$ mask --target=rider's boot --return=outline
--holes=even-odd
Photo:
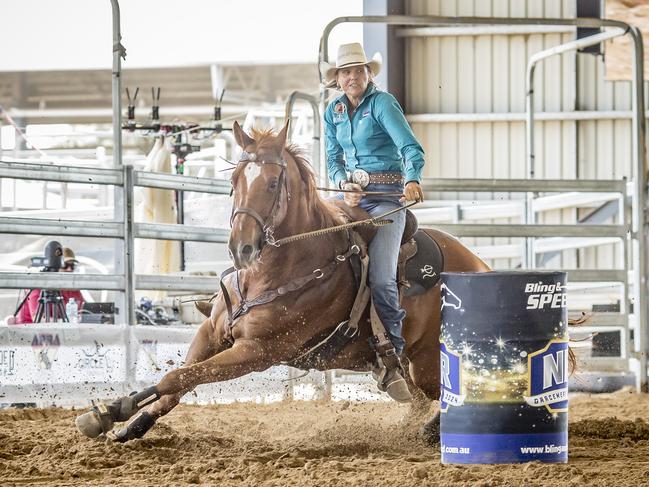
[[[372,374],[376,381],[379,390],[386,392],[390,397],[398,402],[412,402],[412,397],[406,381],[404,378],[405,373],[401,363],[400,358],[395,349],[387,334],[375,335],[372,339],[373,345],[377,355],[377,367],[373,370]]]

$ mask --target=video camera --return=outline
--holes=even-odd
[[[31,267],[41,267],[43,272],[58,272],[63,266],[63,246],[57,241],[48,241],[44,248],[44,257],[31,257]]]

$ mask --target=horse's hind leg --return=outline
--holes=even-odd
[[[407,348],[407,352],[409,360],[409,374],[414,384],[420,392],[419,396],[426,397],[419,402],[419,418],[429,413],[432,401],[439,400],[440,388],[439,330],[429,326],[423,325],[425,331],[413,345]],[[420,431],[427,442],[433,444],[438,442],[439,434],[439,413],[437,413],[428,421]],[[429,323],[439,323],[439,312],[435,312],[435,315],[431,316],[424,313],[420,315]],[[431,308],[436,310],[440,307],[436,305]]]
[[[430,409],[430,404],[439,398],[440,391],[439,384],[439,359],[438,354],[429,349],[417,354],[411,359],[409,371],[414,383],[425,397],[427,398],[425,410],[421,410],[421,414],[428,413]],[[432,418],[428,420],[420,430],[420,433],[429,444],[436,444],[439,440],[439,412],[437,411]]]

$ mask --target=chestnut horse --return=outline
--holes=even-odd
[[[325,336],[340,323],[349,318],[357,287],[352,266],[339,257],[349,254],[350,244],[348,231],[332,232],[311,239],[299,240],[278,247],[267,244],[275,239],[338,225],[345,222],[339,208],[319,196],[312,169],[299,150],[292,146],[285,146],[287,125],[277,134],[254,131],[250,137],[235,122],[234,135],[244,155],[232,174],[233,204],[229,249],[237,272],[222,281],[227,290],[217,295],[209,317],[201,325],[192,341],[184,365],[166,374],[158,384],[138,393],[95,408],[77,418],[77,427],[84,434],[93,438],[111,430],[115,422],[126,421],[138,411],[142,410],[126,427],[111,434],[120,442],[143,436],[159,418],[172,410],[184,395],[200,384],[229,380],[294,359],[302,354],[320,336]],[[402,297],[402,306],[408,313],[403,326],[410,387],[414,395],[432,400],[439,398],[439,375],[440,289],[438,285],[419,295]],[[373,335],[367,319],[361,319],[358,337],[345,346],[341,352],[318,365],[319,370],[338,369],[370,371],[376,357],[367,340]],[[441,231],[425,229],[426,233],[437,242],[444,256],[444,271],[488,271],[489,267],[455,238]],[[253,307],[232,320],[232,310],[242,297],[252,298],[283,286],[287,287],[271,301]],[[286,284],[302,283],[297,289]]]

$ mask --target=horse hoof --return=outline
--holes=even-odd
[[[385,387],[385,392],[393,399],[398,402],[403,403],[407,403],[412,402],[412,395],[409,390],[408,386],[405,379],[401,378],[388,383]]]
[[[112,421],[107,415],[101,415],[95,408],[77,417],[74,421],[79,432],[89,438],[97,438],[106,431],[110,430],[112,427]],[[102,421],[105,423],[102,426]]]
[[[99,436],[103,432],[101,426],[101,420],[98,414],[94,411],[90,411],[76,417],[75,422],[77,428],[79,432],[86,436],[90,438],[95,438]]]

